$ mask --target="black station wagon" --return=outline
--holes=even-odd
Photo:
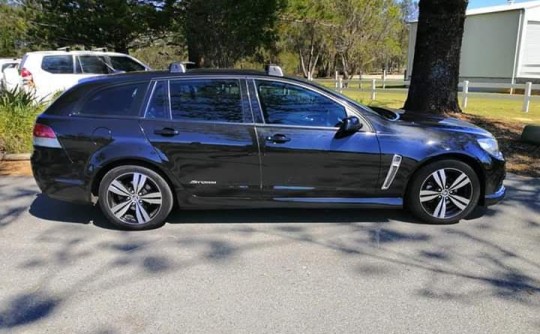
[[[268,66],[266,72],[251,71],[186,69],[182,64],[173,64],[170,71],[118,74],[90,79],[65,92],[37,119],[34,131],[33,173],[39,186],[47,196],[66,201],[99,204],[106,217],[117,226],[130,229],[144,229],[162,226],[173,208],[186,209],[314,207],[336,208],[347,207],[408,208],[418,219],[431,223],[453,223],[469,215],[477,205],[492,205],[504,197],[505,162],[494,137],[485,130],[457,119],[438,117],[427,114],[368,107],[330,90],[307,81],[285,77],[278,66]]]

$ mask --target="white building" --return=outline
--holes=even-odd
[[[540,1],[529,2],[482,8],[467,11],[461,52],[460,73],[460,80],[468,80],[472,82],[495,82],[520,83],[528,81],[540,83]],[[413,70],[413,61],[417,27],[417,22],[411,22],[410,27],[408,55],[407,80],[410,80],[410,76]]]

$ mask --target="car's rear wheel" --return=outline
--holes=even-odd
[[[481,190],[479,179],[476,173],[470,166],[463,162],[454,160],[441,160],[423,167],[415,173],[407,192],[406,199],[408,209],[417,217],[428,223],[439,224],[448,224],[457,222],[463,218],[467,217],[475,208],[478,202],[480,196]]]
[[[127,165],[111,169],[103,178],[99,187],[99,203],[103,212],[110,222],[124,229],[141,230],[159,227],[163,225],[173,206],[173,196],[170,188],[165,179],[153,170],[144,167],[132,165]]]

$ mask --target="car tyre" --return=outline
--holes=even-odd
[[[162,226],[172,209],[173,205],[173,194],[168,184],[164,178],[153,170],[145,167],[133,165],[126,165],[114,168],[107,172],[100,183],[99,188],[99,203],[102,211],[108,220],[115,225],[123,229],[136,230],[143,230],[156,228]]]
[[[452,160],[441,160],[422,167],[415,173],[408,188],[406,196],[406,206],[413,215],[425,222],[433,224],[453,224],[466,217],[474,210],[478,203],[481,192],[481,186],[478,176],[472,167],[462,161]]]

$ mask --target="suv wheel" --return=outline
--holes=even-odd
[[[163,225],[173,206],[173,196],[169,186],[162,176],[150,169],[140,166],[128,165],[114,168],[107,173],[102,180],[99,187],[99,201],[101,209],[110,222],[120,227],[135,230],[149,229],[159,227]]]
[[[406,200],[408,209],[417,217],[429,223],[436,224],[449,224],[458,222],[459,220],[468,216],[475,208],[478,202],[481,190],[480,183],[477,175],[473,169],[468,165],[460,161],[450,160],[442,160],[423,167],[415,173],[408,189]]]

